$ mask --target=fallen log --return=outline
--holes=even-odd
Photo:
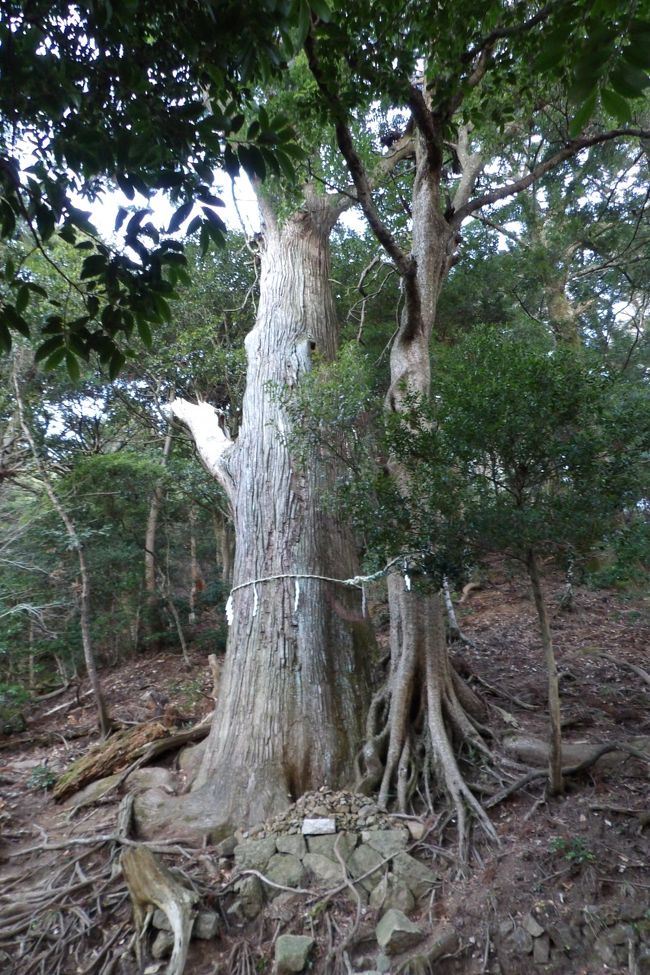
[[[160,721],[152,721],[127,729],[118,731],[105,741],[96,744],[75,762],[59,777],[52,791],[53,798],[59,802],[94,781],[124,771],[124,778],[135,768],[166,752],[200,740],[209,733],[210,723],[205,721],[189,729],[173,732]]]

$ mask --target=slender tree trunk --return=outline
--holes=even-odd
[[[44,465],[39,455],[25,416],[22,398],[17,378],[13,377],[22,431],[29,444],[35,463],[39,470],[44,488],[53,506],[63,523],[72,548],[77,554],[80,583],[79,607],[80,613],[80,626],[85,664],[95,701],[99,726],[102,737],[107,737],[112,728],[98,674],[92,642],[90,622],[91,601],[90,576],[86,560],[84,547],[78,535],[74,522],[60,501],[52,485]]]
[[[447,618],[447,623],[449,635],[452,641],[462,642],[463,636],[458,622],[449,584],[448,578],[445,576],[443,580],[443,586],[442,590]]]
[[[560,795],[563,791],[561,722],[559,686],[556,663],[548,614],[541,583],[538,559],[534,549],[529,549],[526,562],[539,622],[540,631],[547,669],[549,714],[550,720],[549,752],[550,756],[549,767],[549,782],[551,795]]]
[[[205,463],[219,478],[231,500],[237,542],[231,598],[231,624],[218,708],[193,793],[163,811],[148,809],[143,816],[154,828],[166,825],[178,831],[180,822],[210,831],[214,837],[278,812],[307,790],[352,782],[355,755],[362,742],[363,721],[369,697],[368,649],[370,638],[358,591],[340,583],[356,573],[355,545],[345,526],[319,503],[319,495],[331,485],[331,473],[316,451],[302,469],[290,453],[291,420],[281,401],[309,370],[314,352],[329,360],[336,352],[338,329],[330,288],[329,235],[338,213],[328,197],[314,196],[280,228],[267,211],[256,325],[246,340],[248,370],[241,428],[236,443],[229,443],[209,407],[175,402],[174,413],[189,424]]]
[[[144,555],[146,608],[144,613],[146,635],[149,645],[158,647],[162,624],[160,613],[160,595],[157,590],[156,540],[159,515],[164,496],[163,483],[158,483],[154,489],[151,499],[146,526]],[[165,436],[161,460],[161,468],[165,470],[171,451],[173,434],[171,421]]]

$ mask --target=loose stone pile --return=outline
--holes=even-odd
[[[368,828],[391,828],[395,823],[396,819],[387,813],[381,811],[373,800],[364,796],[344,791],[336,791],[322,787],[319,791],[304,794],[287,810],[265,824],[260,824],[242,835],[246,838],[258,838],[275,834],[301,834],[304,818],[336,817],[337,830],[341,831]]]
[[[381,812],[373,801],[363,796],[323,789],[303,796],[288,810],[271,821],[221,843],[215,851],[228,871],[235,865],[225,911],[236,925],[245,925],[263,912],[276,923],[299,930],[276,937],[273,975],[303,972],[315,964],[321,949],[311,928],[302,930],[303,905],[335,892],[361,904],[367,923],[351,956],[354,971],[366,975],[391,972],[407,956],[427,971],[443,956],[458,951],[459,941],[454,925],[445,921],[431,927],[430,920],[422,922],[433,888],[442,878],[409,851],[425,835],[422,822]],[[532,972],[546,970],[549,965],[566,965],[567,961],[590,958],[612,971],[622,970],[628,957],[633,958],[639,975],[650,975],[650,925],[646,904],[634,904],[626,914],[601,915],[596,907],[583,907],[583,916],[564,924],[545,912],[541,902],[535,905],[535,914],[522,912],[501,923],[495,934],[500,959],[518,971],[523,959]],[[157,910],[152,923],[160,930],[152,949],[157,959],[170,951],[173,940],[165,916]],[[214,911],[199,912],[192,937],[214,938],[220,923]]]

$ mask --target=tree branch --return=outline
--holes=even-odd
[[[523,23],[515,24],[509,27],[497,28],[478,40],[476,44],[462,56],[463,63],[469,63],[479,54],[485,50],[493,48],[497,41],[525,33],[546,20],[558,8],[565,4],[565,0],[558,0],[554,3],[550,3],[536,14]]]
[[[454,147],[461,167],[461,177],[453,199],[452,208],[455,213],[468,202],[469,198],[475,187],[477,179],[483,168],[483,155],[479,152],[471,154],[469,142],[470,128],[467,124],[459,127],[458,141]]]
[[[205,401],[195,404],[183,399],[175,399],[167,408],[170,413],[187,426],[194,440],[200,458],[209,473],[218,480],[228,496],[232,500],[234,489],[233,477],[224,462],[225,452],[235,444],[224,432],[220,426],[217,412],[213,406]]]
[[[425,143],[428,163],[432,171],[439,172],[442,166],[442,144],[440,135],[436,128],[433,115],[428,106],[421,90],[415,86],[410,86],[407,102],[412,113],[415,124]]]
[[[402,275],[406,277],[414,273],[412,262],[399,246],[395,239],[381,219],[372,199],[372,189],[364,165],[355,148],[347,121],[345,108],[326,80],[316,52],[313,35],[309,34],[305,42],[305,48],[311,72],[333,116],[338,147],[348,166],[357,194],[358,201],[375,235]]]
[[[639,129],[616,129],[591,136],[585,136],[572,140],[565,146],[543,162],[534,167],[527,175],[478,197],[456,210],[451,221],[452,226],[460,227],[464,219],[483,207],[517,194],[530,186],[551,170],[584,149],[616,139],[629,137],[650,138],[650,131]]]

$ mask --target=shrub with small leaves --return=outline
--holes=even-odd
[[[552,852],[559,855],[568,862],[575,864],[581,864],[595,861],[595,854],[586,844],[582,839],[577,837],[570,839],[562,837],[556,837],[551,841],[550,848]]]
[[[34,767],[29,777],[28,784],[29,788],[36,789],[49,790],[54,784],[57,778],[56,774],[45,764],[41,764]]]

